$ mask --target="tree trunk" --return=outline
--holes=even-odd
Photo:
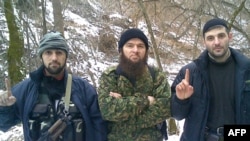
[[[24,47],[24,42],[23,37],[16,23],[15,18],[14,11],[12,5],[12,0],[5,0],[4,3],[4,7],[5,17],[6,19],[9,32],[9,48],[7,53],[8,69],[8,74],[10,79],[10,83],[12,86],[22,80],[25,76],[26,75],[21,73],[25,71],[21,70],[24,69],[22,61],[21,62],[24,51],[23,53]]]
[[[142,0],[138,0],[139,5],[142,11],[147,25],[148,31],[150,35],[151,39],[151,41],[153,45],[152,47],[155,58],[157,62],[157,64],[160,70],[163,70],[161,63],[160,58],[158,54],[156,42],[154,36],[152,29],[151,23],[148,16],[145,8],[143,4]]]
[[[61,1],[59,0],[52,0],[53,9],[54,21],[54,29],[58,31],[64,35],[64,24],[63,20],[62,11]]]
[[[45,4],[46,6],[46,1],[42,0],[41,0],[42,6],[42,14],[43,26],[42,24],[43,30],[43,35],[47,33],[46,19],[46,8]]]

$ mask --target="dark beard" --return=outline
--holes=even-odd
[[[66,62],[64,65],[55,70],[48,67],[44,65],[46,71],[47,70],[50,74],[55,75],[60,74],[64,69],[66,65]]]
[[[119,60],[119,65],[124,73],[130,78],[137,78],[141,76],[142,76],[145,71],[145,70],[147,63],[148,56],[146,55],[145,56],[142,60],[140,60],[137,62],[133,62],[126,57],[123,52],[122,50]],[[147,54],[147,52],[145,53]]]

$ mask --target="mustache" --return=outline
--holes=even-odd
[[[60,65],[60,63],[56,61],[54,61],[48,64],[49,65],[56,64]]]

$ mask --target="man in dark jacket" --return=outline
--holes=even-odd
[[[0,129],[6,131],[11,127],[22,121],[25,141],[33,141],[38,140],[40,136],[44,135],[48,130],[57,120],[63,116],[67,116],[67,125],[65,129],[58,138],[57,141],[105,141],[107,136],[106,131],[106,125],[100,113],[99,108],[96,89],[85,80],[79,77],[73,76],[72,81],[71,95],[69,113],[62,113],[64,104],[62,100],[65,95],[66,84],[68,76],[66,69],[66,61],[68,57],[69,48],[63,36],[58,32],[49,32],[40,40],[38,52],[42,61],[43,65],[35,71],[30,73],[30,78],[27,79],[14,86],[11,90],[7,91],[1,92],[0,97]],[[40,105],[46,105],[45,108]]]
[[[232,34],[229,29],[225,20],[217,18],[209,20],[204,26],[203,29],[204,45],[206,46],[206,50],[194,61],[181,68],[171,87],[172,95],[171,110],[172,116],[178,120],[185,119],[184,128],[180,141],[219,141],[223,140],[224,124],[250,124],[250,103],[249,105],[250,97],[250,83],[248,82],[250,79],[250,62],[248,58],[236,50],[229,47],[229,43],[232,39]]]

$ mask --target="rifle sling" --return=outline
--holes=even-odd
[[[66,89],[64,101],[65,105],[65,112],[67,112],[68,114],[69,110],[69,106],[71,94],[71,90],[72,80],[72,75],[70,74],[68,74],[67,84]]]

